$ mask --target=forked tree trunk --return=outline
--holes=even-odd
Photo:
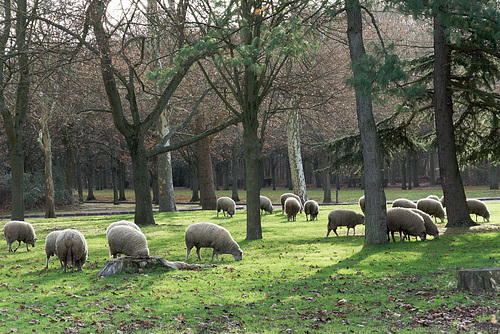
[[[369,91],[372,87],[359,87],[355,86],[356,106],[357,115],[362,147],[365,184],[365,211],[366,215],[365,222],[365,245],[387,243],[387,230],[386,199],[383,187],[383,162],[381,158],[378,136],[372,110],[372,103]],[[366,55],[362,33],[362,20],[361,7],[358,0],[346,0],[347,26],[348,24],[347,32],[351,59],[351,63],[355,65]],[[357,67],[353,65],[353,74],[355,78],[363,75]]]

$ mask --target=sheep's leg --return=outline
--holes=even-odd
[[[217,260],[217,262],[219,262],[218,255],[218,254],[215,249],[213,250],[212,259],[211,261],[212,263],[215,256]]]
[[[30,244],[26,243],[27,250],[29,253],[30,249],[29,251],[29,245]]]
[[[337,232],[337,229],[336,228],[334,229],[333,230],[337,237],[338,236],[339,236]]]
[[[200,255],[201,247],[196,247],[196,250],[199,262],[200,261],[202,261],[201,254]]]
[[[353,227],[353,236],[355,236],[355,227]]]
[[[327,233],[326,237],[328,237],[330,233],[331,230],[329,229],[327,229]]]
[[[349,229],[351,228],[347,227],[347,232],[346,234],[348,237],[349,233]]]
[[[8,244],[9,248],[9,252],[13,252],[12,247],[12,243],[10,243]]]
[[[189,256],[189,255],[192,248],[192,247],[188,249],[187,248],[187,253],[185,261],[187,264]]]
[[[18,246],[12,251],[15,252],[16,252],[19,247],[21,243],[21,241],[18,241]]]
[[[47,272],[48,268],[48,267],[50,256],[47,256],[46,263],[45,271],[46,270]]]

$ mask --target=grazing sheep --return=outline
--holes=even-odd
[[[285,202],[287,198],[292,197],[296,199],[299,203],[301,205],[300,209],[300,213],[302,213],[302,204],[300,197],[292,193],[285,193],[280,196],[280,200],[282,208],[282,214],[285,213]]]
[[[365,197],[364,195],[360,197],[358,201],[360,207],[364,215],[365,211]]]
[[[424,198],[426,199],[421,199],[417,201],[417,209],[418,209],[436,218],[440,218],[442,223],[444,221],[445,213],[440,201]]]
[[[66,272],[68,266],[71,265],[73,273],[75,267],[79,270],[81,270],[87,259],[88,253],[88,249],[86,240],[82,233],[73,229],[66,229],[61,231],[57,236],[55,245],[56,247],[56,253],[64,273]]]
[[[37,239],[33,226],[29,223],[22,221],[10,221],[5,224],[4,229],[4,235],[6,240],[9,247],[9,252],[15,252],[19,247],[22,241],[26,243],[27,251],[29,251],[29,245],[33,245],[31,246],[34,247]],[[12,251],[12,244],[14,241],[18,241],[18,246]]]
[[[287,217],[287,221],[292,221],[290,220],[296,221],[296,216],[301,210],[301,205],[299,201],[293,197],[288,197],[285,202],[285,210]]]
[[[220,211],[222,210],[225,218],[226,216],[226,211],[228,215],[228,216],[232,217],[235,213],[236,208],[236,204],[234,200],[232,198],[226,197],[219,197],[217,201],[217,218],[218,216]]]
[[[439,237],[439,233],[438,229],[436,225],[432,220],[432,217],[426,213],[420,210],[416,209],[412,209],[410,210],[418,214],[423,218],[425,230],[427,235],[430,235],[434,237],[434,239],[438,239]]]
[[[308,215],[310,215],[310,219],[312,221],[316,219],[317,221],[317,217],[319,212],[319,206],[317,202],[313,200],[309,200],[305,202],[304,207],[304,212],[306,216],[306,220],[310,220],[308,218]]]
[[[328,214],[328,218],[327,233],[326,238],[329,234],[332,229],[338,237],[337,228],[339,226],[347,226],[347,236],[351,227],[354,231],[353,235],[355,235],[355,226],[359,224],[363,224],[364,226],[365,220],[365,216],[352,210],[346,209],[334,209]]]
[[[445,203],[445,199],[443,195],[440,199],[440,202],[442,205],[444,209],[446,207]]]
[[[485,220],[489,223],[490,213],[485,203],[479,200],[475,199],[467,199],[467,204],[469,211],[470,214],[475,214],[476,216],[476,223],[477,221],[477,217],[478,215],[482,217],[483,217],[483,223]]]
[[[399,232],[400,236],[400,240],[403,241],[403,234],[406,239],[406,235],[411,236],[416,236],[420,237],[422,241],[426,239],[426,233],[425,229],[424,220],[420,215],[406,208],[397,207],[395,208],[391,208],[387,210],[388,237],[388,241],[390,241],[389,233],[391,233],[393,242],[394,241],[395,243],[394,232]]]
[[[137,230],[142,232],[139,226],[132,222],[126,220],[122,220],[120,221],[114,222],[109,225],[106,229],[106,236],[107,236],[109,231],[113,228],[117,226],[129,226]]]
[[[432,199],[438,201],[440,201],[440,198],[438,196],[434,195],[431,195],[427,196],[428,199]]]
[[[200,253],[201,247],[208,247],[213,249],[212,260],[216,257],[218,263],[219,261],[218,254],[231,254],[237,262],[242,259],[242,251],[238,244],[234,240],[228,230],[218,225],[212,223],[203,222],[190,225],[186,228],[185,235],[185,240],[187,251],[186,259],[185,262],[187,263],[191,249],[195,246],[199,262],[202,260]]]
[[[145,235],[140,231],[130,226],[124,225],[118,225],[109,230],[107,234],[107,238],[109,246],[109,254],[114,258],[118,257],[118,254],[123,254],[129,256],[149,256],[149,251],[147,241]]]
[[[262,211],[260,212],[269,212],[271,215],[273,212],[273,208],[271,200],[268,197],[264,196],[260,196],[260,208]]]
[[[394,200],[394,201],[392,205],[393,209],[395,207],[412,208],[416,209],[417,207],[417,205],[412,201],[405,198],[401,198]]]
[[[47,236],[45,240],[46,263],[45,271],[46,270],[48,270],[48,265],[50,257],[56,255],[56,242],[57,238],[62,231],[51,231]],[[62,261],[60,261],[62,268],[63,264]]]

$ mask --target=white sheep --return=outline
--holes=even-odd
[[[353,210],[347,209],[334,209],[328,214],[327,237],[329,236],[330,231],[334,230],[334,232],[338,237],[337,227],[342,226],[347,226],[347,236],[351,227],[354,230],[353,235],[355,235],[355,226],[359,224],[363,224],[364,226],[365,220],[365,215],[358,213]]]
[[[187,251],[186,259],[185,262],[188,262],[190,252],[193,247],[195,247],[199,262],[202,260],[200,250],[203,247],[213,248],[212,261],[216,258],[219,263],[218,254],[231,254],[237,262],[242,259],[242,251],[238,244],[234,240],[228,230],[216,224],[204,222],[200,222],[187,226],[185,233],[185,240]]]
[[[45,270],[48,270],[49,258],[57,254],[56,247],[56,242],[58,235],[63,231],[52,231],[46,236],[45,241],[46,264]],[[63,265],[62,261],[60,261],[61,267],[63,267]]]
[[[420,215],[424,220],[424,224],[425,230],[427,235],[430,235],[434,237],[434,239],[438,239],[439,237],[439,231],[436,224],[433,221],[431,216],[424,212],[418,209],[411,209],[411,211],[416,213]]]
[[[431,195],[427,196],[428,199],[432,199],[438,201],[440,201],[440,198],[438,196],[434,195]]]
[[[412,208],[416,209],[417,208],[417,204],[410,200],[405,198],[399,198],[395,200],[394,200],[392,204],[393,209],[395,207]]]
[[[443,195],[440,199],[440,202],[442,205],[444,209],[446,207],[445,202],[445,198]]]
[[[236,208],[236,204],[234,200],[232,198],[228,197],[221,197],[217,199],[216,210],[217,208],[217,218],[218,216],[220,211],[222,210],[225,218],[227,212],[228,216],[232,217],[235,213]]]
[[[268,197],[264,196],[260,196],[260,206],[261,212],[269,212],[271,215],[273,212],[273,208],[271,200]]]
[[[287,221],[296,221],[296,216],[301,210],[301,205],[299,201],[296,198],[292,197],[288,197],[285,201],[285,212],[287,216]]]
[[[142,232],[139,226],[134,223],[130,221],[125,220],[121,220],[121,221],[114,222],[109,225],[106,229],[106,236],[107,236],[109,231],[113,228],[117,226],[129,226],[141,232]]]
[[[404,240],[403,236],[416,236],[420,237],[422,241],[426,239],[426,234],[424,220],[420,215],[414,212],[407,208],[395,207],[397,208],[391,208],[387,210],[387,221],[388,229],[387,233],[388,237],[388,241],[390,241],[389,233],[391,233],[393,242],[395,241],[394,232],[399,232],[401,241]]]
[[[31,246],[34,247],[37,239],[33,226],[29,223],[22,221],[10,221],[5,224],[4,229],[4,234],[7,244],[9,248],[9,252],[15,252],[19,247],[22,241],[26,243],[27,251],[29,251],[29,245],[33,245]],[[18,246],[12,251],[12,244],[14,241],[18,241]]]
[[[120,254],[131,256],[149,256],[149,251],[147,241],[145,235],[140,231],[130,226],[124,225],[118,225],[109,230],[107,234],[107,238],[109,247],[109,256],[115,258]]]
[[[364,215],[365,211],[365,197],[364,195],[360,197],[358,201],[360,207]]]
[[[435,219],[437,218],[441,219],[441,222],[443,222],[445,217],[445,212],[442,206],[440,201],[437,201],[432,199],[424,198],[426,199],[421,199],[417,201],[417,209],[418,209],[430,215],[435,217]]]
[[[63,272],[66,272],[68,266],[72,265],[72,272],[74,272],[75,267],[79,270],[81,270],[87,259],[88,255],[88,248],[86,240],[82,233],[73,229],[64,229],[58,234],[56,240],[56,253],[59,260],[60,260]]]
[[[317,217],[319,213],[319,205],[316,201],[312,200],[309,200],[304,203],[304,212],[306,216],[306,220],[310,220],[308,218],[308,214],[310,217],[311,222],[312,221],[316,219],[317,221]]]
[[[470,214],[475,214],[476,216],[476,223],[477,221],[477,217],[478,215],[482,217],[483,217],[483,223],[485,220],[489,223],[490,213],[485,203],[479,200],[475,199],[467,199],[467,204],[469,211]]]
[[[282,214],[285,213],[285,202],[287,198],[292,197],[296,199],[299,203],[301,207],[300,208],[300,213],[302,213],[302,204],[301,200],[299,196],[292,193],[285,193],[280,196],[280,201],[282,208]]]

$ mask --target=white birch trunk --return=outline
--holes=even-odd
[[[287,127],[288,151],[291,179],[294,193],[302,200],[302,205],[308,199],[303,165],[301,156],[300,143],[299,118],[298,110],[293,108],[288,114]]]
[[[173,212],[177,211],[175,200],[173,182],[171,158],[171,153],[169,152],[158,155],[158,190],[159,212]],[[162,114],[160,118],[159,130],[160,138],[164,138],[169,132],[169,110],[166,109]],[[165,144],[169,146],[169,141]]]

